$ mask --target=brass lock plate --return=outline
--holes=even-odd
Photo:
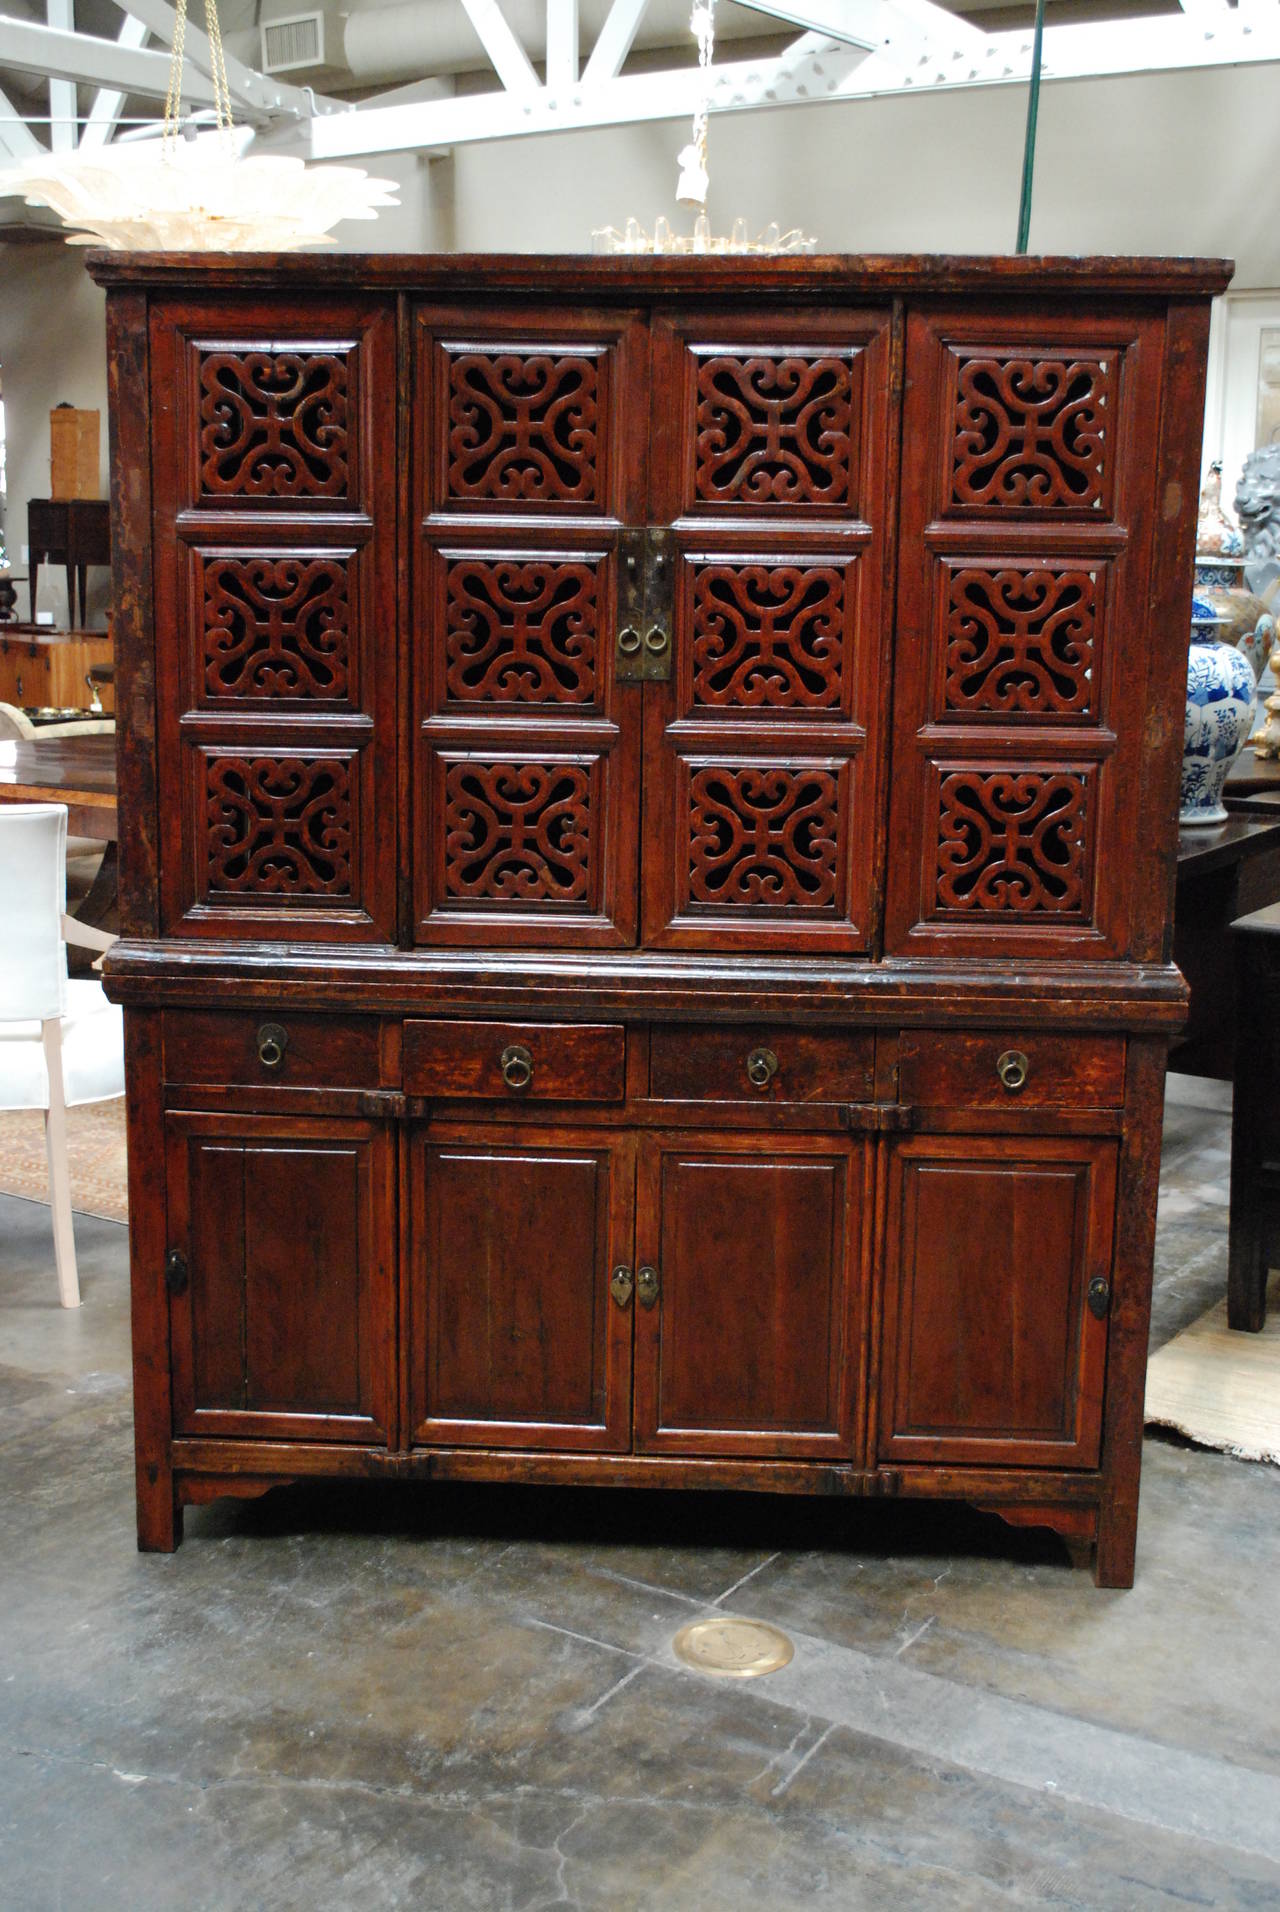
[[[618,682],[667,681],[671,676],[675,553],[672,533],[664,528],[626,529],[619,534],[615,671]]]

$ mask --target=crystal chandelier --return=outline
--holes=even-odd
[[[21,194],[29,204],[48,206],[74,229],[68,243],[118,249],[229,251],[258,249],[283,251],[335,243],[329,228],[347,219],[375,220],[378,207],[398,204],[396,182],[369,177],[362,169],[340,165],[309,166],[300,158],[279,155],[245,156],[254,130],[234,127],[216,0],[205,0],[205,17],[212,58],[216,129],[200,136],[180,122],[187,0],[178,0],[161,140],[123,143],[62,155],[44,153],[0,173],[0,191]]]
[[[669,255],[674,254],[778,254],[813,253],[817,242],[797,228],[783,233],[775,221],[753,239],[745,219],[737,218],[729,235],[713,235],[705,210],[709,182],[708,133],[711,93],[711,65],[714,46],[714,0],[694,0],[689,27],[698,45],[698,62],[702,85],[689,143],[678,154],[677,204],[699,208],[692,235],[676,234],[665,215],[659,215],[651,234],[634,218],[629,218],[621,231],[611,226],[593,230],[593,250],[604,253]]]

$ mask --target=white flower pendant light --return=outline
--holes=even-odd
[[[302,159],[278,155],[244,156],[254,131],[233,126],[216,0],[204,0],[211,54],[218,130],[194,137],[179,130],[187,0],[177,0],[175,31],[161,142],[137,141],[62,155],[42,154],[0,173],[0,191],[21,194],[29,204],[47,205],[73,228],[68,243],[122,250],[292,250],[308,246],[337,244],[328,230],[345,219],[376,219],[378,207],[398,204],[396,182],[372,178],[359,168],[334,165],[309,167]]]

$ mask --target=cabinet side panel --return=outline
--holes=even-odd
[[[107,356],[110,438],[112,601],[119,816],[118,870],[120,931],[127,936],[156,935],[159,925],[159,850],[157,829],[155,649],[151,544],[152,476],[147,300],[143,292],[113,290],[107,299]]]

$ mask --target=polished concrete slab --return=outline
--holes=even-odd
[[[1099,1593],[1056,1541],[960,1508],[479,1488],[297,1489],[187,1512],[187,1545],[172,1559],[133,1551],[125,1239],[119,1226],[77,1217],[84,1309],[57,1308],[45,1209],[0,1197],[0,1912],[396,1908],[443,1912],[738,1912],[812,1907],[1280,1907],[1280,1472],[1157,1438],[1146,1445],[1137,1587]],[[1154,1339],[1161,1340],[1223,1292],[1226,1118],[1179,1106],[1168,1119]],[[791,1665],[756,1682],[715,1681],[678,1663],[670,1641],[689,1619],[719,1611],[767,1619],[796,1642]]]

